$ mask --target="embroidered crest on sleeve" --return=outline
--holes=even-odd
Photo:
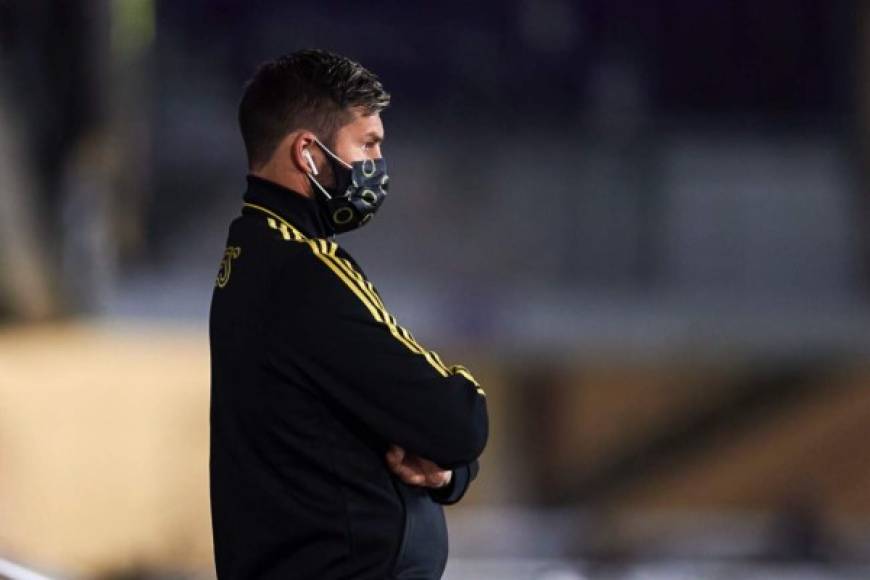
[[[238,246],[230,246],[225,249],[223,257],[221,261],[216,280],[216,286],[222,288],[226,286],[229,280],[231,272],[232,260],[239,257],[242,249]]]

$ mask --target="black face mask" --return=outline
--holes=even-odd
[[[387,194],[389,178],[386,171],[386,165],[383,158],[369,159],[348,164],[315,138],[316,142],[327,155],[335,180],[334,186],[326,188],[315,178],[316,172],[309,172],[308,176],[314,186],[322,195],[316,196],[319,205],[326,218],[327,224],[334,234],[350,231],[368,223],[379,208]]]

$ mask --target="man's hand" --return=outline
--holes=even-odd
[[[452,470],[444,470],[434,463],[412,453],[408,453],[402,448],[396,445],[391,445],[386,455],[386,461],[391,471],[407,484],[435,488],[444,487],[450,483],[452,476]]]

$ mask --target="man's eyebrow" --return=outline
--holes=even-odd
[[[371,131],[366,134],[367,139],[368,138],[369,138],[377,143],[383,142],[384,138],[381,134],[380,134],[374,131]]]

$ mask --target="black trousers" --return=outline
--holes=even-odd
[[[426,488],[400,483],[397,485],[405,503],[406,515],[405,528],[395,570],[395,580],[438,580],[442,577],[446,564],[448,552],[448,539],[446,522],[442,506],[431,499]]]

